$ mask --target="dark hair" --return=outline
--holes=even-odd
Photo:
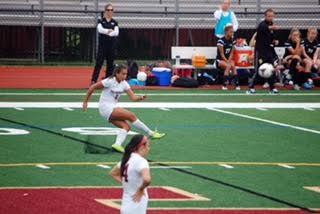
[[[274,13],[274,10],[270,8],[268,9],[264,12],[265,17],[268,13]]]
[[[105,12],[108,8],[109,7],[111,6],[113,9],[113,5],[111,3],[107,3],[109,4],[106,4],[104,8],[105,10]]]
[[[127,69],[129,68],[125,65],[123,64],[119,64],[121,65],[116,65],[113,71],[113,73],[111,77],[115,77],[116,75],[117,74],[121,72],[122,70]]]
[[[121,177],[125,176],[124,175],[124,173],[125,167],[132,153],[138,149],[138,145],[140,144],[144,137],[145,136],[140,134],[132,137],[130,141],[125,148],[125,151],[122,158],[121,163],[120,169]]]
[[[224,29],[224,31],[225,33],[229,31],[229,30],[234,28],[233,27],[232,25],[226,25]]]

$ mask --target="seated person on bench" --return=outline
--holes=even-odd
[[[218,50],[216,62],[216,67],[224,71],[223,83],[222,90],[228,90],[227,86],[229,77],[233,77],[234,83],[236,87],[236,90],[241,90],[239,83],[237,71],[235,65],[235,63],[233,59],[234,46],[235,44],[233,40],[233,33],[234,33],[232,25],[227,25],[225,28],[225,35],[223,38],[219,39],[217,44]]]

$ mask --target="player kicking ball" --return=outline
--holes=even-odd
[[[160,139],[166,135],[150,129],[141,121],[137,118],[135,114],[123,108],[117,107],[118,102],[122,93],[126,92],[131,101],[136,102],[145,100],[147,96],[136,96],[130,87],[126,80],[128,72],[126,66],[121,65],[114,69],[114,75],[99,82],[92,85],[88,90],[84,99],[83,104],[83,111],[86,112],[88,108],[88,102],[91,96],[96,89],[103,89],[100,97],[99,104],[99,111],[101,116],[108,121],[120,129],[117,135],[116,140],[112,147],[116,151],[122,153],[125,151],[122,145],[131,129],[129,122],[136,128],[144,132],[153,139]]]
[[[280,26],[278,26],[273,23],[274,17],[274,11],[271,9],[267,9],[265,12],[265,19],[258,25],[256,38],[255,51],[255,67],[257,71],[253,75],[249,82],[249,88],[246,94],[255,94],[256,92],[254,88],[255,83],[258,78],[259,74],[258,70],[264,70],[259,67],[266,63],[269,65],[270,63],[274,68],[275,72],[271,76],[265,79],[269,85],[271,94],[279,94],[279,91],[275,87],[276,74],[279,70],[277,53],[276,55],[274,47],[278,42],[274,38],[274,31],[278,30]]]
[[[217,58],[216,63],[216,67],[224,71],[223,82],[222,90],[228,90],[227,86],[229,77],[233,77],[236,88],[236,90],[241,90],[239,83],[237,71],[235,65],[235,63],[233,59],[234,47],[235,44],[233,38],[234,31],[233,30],[233,26],[231,25],[226,25],[225,30],[224,28],[225,34],[224,38],[219,39],[217,44],[218,50]]]
[[[126,148],[121,161],[111,170],[110,174],[112,178],[122,184],[123,188],[123,193],[120,214],[146,214],[148,202],[148,196],[147,187],[151,184],[151,179],[149,165],[148,161],[146,159],[149,153],[150,149],[150,143],[147,137],[140,135],[134,135]]]

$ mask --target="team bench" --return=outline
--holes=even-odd
[[[173,66],[174,69],[192,69],[194,72],[194,78],[197,79],[198,73],[201,69],[217,69],[215,64],[215,60],[217,56],[217,47],[203,47],[181,46],[172,46],[171,49],[171,59],[175,61],[175,62]],[[198,68],[200,67],[194,67],[193,65],[189,64],[182,64],[178,62],[181,60],[192,60],[192,58],[195,54],[199,54],[205,56],[207,60],[213,60],[213,63],[209,63],[204,67]],[[280,60],[280,62],[283,57],[285,52],[285,48],[283,47],[276,47],[275,50]],[[250,69],[255,68],[251,66],[249,67],[237,67],[237,69]]]

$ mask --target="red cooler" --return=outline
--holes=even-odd
[[[246,46],[248,47],[235,47],[234,56],[235,65],[239,67],[248,67],[253,66],[253,48]]]

